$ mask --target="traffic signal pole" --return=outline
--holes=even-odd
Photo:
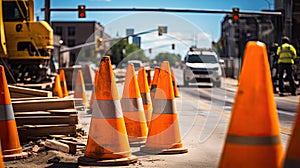
[[[230,10],[213,10],[193,9],[181,9],[161,8],[86,8],[85,10],[88,12],[92,12],[90,11],[97,12],[95,11],[100,12],[125,12],[123,11],[130,12],[165,12],[184,13],[202,13],[221,14],[230,14],[233,12]],[[272,11],[239,11],[240,14],[259,15],[282,15],[282,12]],[[50,8],[50,12],[74,12],[78,11],[78,8]],[[42,8],[41,11],[45,11],[45,8]]]
[[[45,9],[44,7],[45,10],[44,15],[45,21],[49,23],[50,25],[50,0],[45,0]]]

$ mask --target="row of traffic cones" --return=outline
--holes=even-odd
[[[163,63],[157,86],[157,91],[154,98],[155,102],[153,105],[153,113],[151,116],[151,104],[149,88],[146,78],[146,73],[144,69],[140,69],[137,80],[135,74],[133,65],[129,64],[127,69],[123,92],[121,100],[119,100],[114,75],[111,67],[110,58],[107,56],[102,58],[95,87],[95,99],[93,105],[92,117],[87,145],[85,155],[78,159],[79,164],[86,165],[122,165],[131,163],[137,161],[137,157],[132,155],[130,151],[129,144],[141,143],[146,145],[140,149],[145,152],[168,153],[186,153],[188,149],[182,146],[179,130],[178,119],[174,102],[173,103],[174,95],[171,73],[168,62]],[[145,109],[148,110],[145,116]]]
[[[238,89],[236,93],[234,106],[233,107],[227,134],[219,166],[224,168],[233,167],[254,167],[258,168],[273,167],[278,167],[293,168],[300,167],[300,150],[299,146],[300,138],[300,102],[298,108],[298,112],[294,126],[293,134],[290,139],[285,160],[284,157],[284,153],[281,141],[280,134],[279,120],[276,110],[276,106],[273,93],[270,71],[268,61],[268,57],[265,44],[260,42],[256,42],[248,42],[246,46],[242,69],[240,75]]]

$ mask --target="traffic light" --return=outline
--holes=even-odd
[[[232,18],[233,22],[238,22],[239,20],[239,8],[232,8]]]
[[[162,36],[164,34],[162,33],[167,33],[167,27],[165,26],[158,26],[158,36]]]
[[[96,42],[95,44],[96,46],[95,45],[96,50],[104,50],[104,39],[102,38],[96,38]]]
[[[78,5],[78,17],[81,18],[86,18],[86,9],[85,5]]]
[[[175,50],[175,44],[173,42],[171,46],[172,50]]]
[[[152,49],[150,47],[148,51],[149,51],[149,55],[150,54],[152,53]]]

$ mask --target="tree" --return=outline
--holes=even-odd
[[[149,58],[147,58],[143,50],[139,48],[136,44],[130,44],[126,46],[126,56],[127,60],[141,60],[143,62],[148,62],[149,60]]]
[[[164,61],[168,61],[171,67],[172,66],[173,66],[177,63],[175,62],[180,62],[181,60],[181,56],[178,54],[176,54],[165,52],[161,53],[158,53],[160,54],[156,55],[154,59],[159,63],[157,64],[161,64]]]
[[[122,38],[124,39],[117,39],[111,42],[111,47],[108,53],[108,54],[111,58],[111,63],[116,65],[120,63],[119,62],[125,57],[124,49],[125,50],[127,43],[128,45],[128,39],[126,38]]]
[[[128,39],[126,38],[122,38],[124,39],[119,39],[115,41],[112,42],[110,50],[108,55],[110,55],[112,64],[118,65],[121,63],[125,63],[129,60],[134,60],[132,59],[140,60],[144,62],[149,61],[149,60],[145,55],[144,51],[139,48],[136,44],[128,44]]]

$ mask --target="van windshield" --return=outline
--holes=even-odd
[[[188,58],[187,62],[192,63],[217,63],[217,61],[214,55],[189,55]]]

